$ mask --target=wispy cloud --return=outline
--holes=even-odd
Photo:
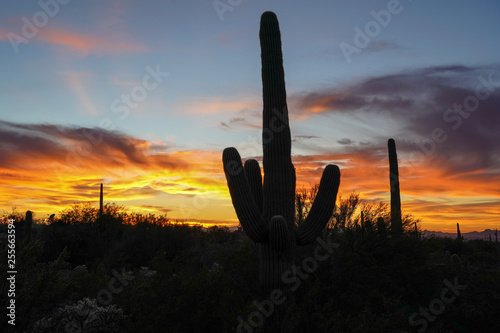
[[[84,57],[90,54],[94,54],[99,56],[110,55],[116,55],[122,53],[142,53],[148,51],[147,47],[123,33],[111,32],[92,33],[76,32],[74,27],[56,28],[48,27],[39,31],[39,36],[40,40],[60,46],[70,51],[76,52]]]
[[[10,31],[9,30],[5,28],[0,26],[0,41],[8,40],[8,35]]]
[[[87,90],[87,81],[92,78],[92,74],[87,72],[81,72],[70,71],[62,73],[66,82],[70,88],[76,95],[80,103],[85,110],[87,114],[94,116],[98,114],[97,108],[93,103]]]
[[[208,115],[222,113],[227,113],[229,112],[234,113],[257,108],[260,104],[259,101],[245,100],[225,100],[221,98],[215,98],[211,97],[209,98],[198,98],[198,100],[192,101],[188,103],[185,107],[186,111],[191,114],[204,115]]]
[[[367,47],[363,49],[363,52],[367,51],[370,52],[381,52],[387,50],[393,51],[394,50],[402,48],[402,46],[398,43],[384,40],[380,40],[378,41],[371,41]]]

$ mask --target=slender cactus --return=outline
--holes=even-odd
[[[99,216],[100,218],[103,214],[103,185],[101,182],[100,187],[100,199],[99,212]]]
[[[457,223],[457,240],[462,240],[461,234],[459,226],[459,223]]]
[[[336,165],[328,165],[324,170],[317,195],[308,215],[297,229],[294,222],[295,183],[296,185],[295,170],[291,160],[291,137],[288,116],[279,24],[276,15],[271,12],[266,12],[261,16],[260,30],[263,94],[263,157],[264,179],[262,183],[260,166],[256,160],[247,160],[243,166],[238,152],[234,147],[226,148],[223,153],[223,161],[226,178],[233,205],[239,220],[245,232],[258,245],[260,256],[260,282],[263,288],[264,296],[273,298],[271,291],[281,290],[285,302],[280,305],[276,304],[273,313],[266,321],[267,329],[278,331],[287,305],[292,298],[290,286],[295,284],[295,249],[297,245],[305,245],[313,243],[327,224],[333,212],[340,180],[340,171]]]
[[[24,234],[24,238],[27,244],[28,243],[31,241],[32,225],[33,222],[32,213],[29,209],[26,213],[25,219]]]
[[[391,204],[391,230],[394,235],[402,234],[403,230],[402,229],[401,204],[400,193],[398,164],[395,141],[392,138],[388,140],[389,165],[390,167],[390,182]]]
[[[360,219],[361,229],[363,233],[365,230],[365,225],[364,214],[362,210],[360,213]]]

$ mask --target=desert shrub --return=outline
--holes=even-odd
[[[105,333],[120,332],[120,324],[124,321],[125,317],[122,310],[115,305],[110,305],[106,307],[98,306],[95,299],[85,298],[74,304],[58,308],[52,316],[42,318],[35,323],[31,332],[34,333],[75,333],[79,332],[94,333]]]

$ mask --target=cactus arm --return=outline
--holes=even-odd
[[[270,245],[276,252],[279,256],[285,250],[289,244],[289,230],[287,224],[285,220],[282,216],[277,215],[272,217],[269,226],[269,239]]]
[[[231,147],[224,150],[223,155],[223,159],[224,169],[229,190],[237,216],[245,232],[254,242],[258,243],[265,242],[268,236],[267,226],[262,217],[252,195],[242,164],[240,156],[236,149]]]
[[[262,193],[262,179],[260,167],[257,161],[253,159],[248,159],[244,164],[244,169],[247,180],[252,194],[255,202],[259,210],[260,215],[262,215],[263,196]]]
[[[299,227],[296,232],[296,239],[297,245],[304,245],[311,244],[317,238],[328,222],[332,214],[334,208],[340,182],[340,169],[335,165],[328,165],[325,169],[322,176],[317,194],[309,213],[305,220]]]
[[[267,222],[275,215],[283,216],[291,230],[293,228],[295,184],[292,184],[293,180],[291,157],[291,138],[288,115],[281,44],[281,39],[278,21],[276,15],[271,12],[266,12],[261,16],[260,29],[261,58],[262,64],[263,104],[263,163],[264,171],[263,194],[263,217]]]

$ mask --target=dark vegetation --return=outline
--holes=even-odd
[[[254,301],[261,302],[266,299],[259,296],[259,258],[256,246],[243,232],[214,227],[206,229],[173,223],[165,216],[132,214],[115,205],[105,205],[102,217],[91,205],[75,205],[72,209],[65,211],[49,225],[34,225],[30,242],[20,231],[17,236],[16,330],[23,332],[236,332],[239,317],[247,321],[250,314],[257,311]],[[421,307],[428,308],[434,299],[439,299],[446,279],[468,287],[426,326],[426,332],[498,332],[500,328],[500,257],[498,244],[494,242],[457,240],[440,238],[421,239],[413,227],[416,221],[410,214],[403,215],[403,237],[390,237],[390,213],[385,204],[362,203],[356,193],[344,199],[340,199],[328,229],[321,236],[325,241],[332,240],[340,245],[326,260],[317,263],[317,268],[299,281],[300,285],[294,294],[295,302],[287,310],[283,331],[288,332],[389,332],[416,331],[421,325],[411,325],[408,318]],[[298,248],[296,264],[300,266],[310,258],[318,243]],[[299,205],[306,211],[311,201],[306,196]],[[0,269],[6,273],[6,262],[2,259]],[[2,298],[7,287],[3,279]],[[7,230],[2,224],[2,234]],[[424,317],[417,315],[415,321]]]

